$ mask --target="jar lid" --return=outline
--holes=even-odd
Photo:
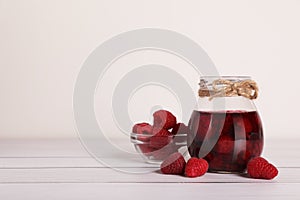
[[[198,92],[199,97],[209,97],[209,101],[216,97],[224,97],[239,96],[243,96],[250,99],[256,99],[258,95],[258,87],[256,82],[252,80],[249,76],[202,76],[200,79],[200,88]]]

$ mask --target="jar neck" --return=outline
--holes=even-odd
[[[255,111],[257,110],[253,101],[249,99],[242,96],[235,96],[231,97],[218,97],[211,99],[208,98],[210,97],[200,97],[198,101],[198,110],[201,111]]]

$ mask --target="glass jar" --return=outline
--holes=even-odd
[[[187,138],[189,152],[192,157],[196,157],[203,158],[209,162],[209,172],[228,173],[241,173],[245,171],[248,161],[252,158],[260,155],[263,148],[263,132],[261,120],[253,101],[257,96],[257,88],[256,83],[246,76],[223,76],[219,77],[211,76],[203,76],[200,80],[199,98],[197,110],[194,110],[189,121],[189,127],[191,131]]]

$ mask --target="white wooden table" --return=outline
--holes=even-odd
[[[264,156],[279,168],[279,176],[272,181],[251,179],[232,174],[219,174],[207,173],[205,176],[197,178],[187,178],[179,176],[171,176],[163,175],[157,172],[157,167],[145,163],[141,160],[131,161],[120,163],[116,167],[127,169],[141,169],[148,168],[153,172],[149,173],[137,174],[123,173],[104,166],[91,157],[80,144],[79,140],[73,139],[65,139],[55,140],[0,140],[0,200],[21,199],[39,200],[70,199],[74,200],[79,199],[91,200],[96,199],[141,199],[145,200],[164,199],[186,199],[191,197],[203,200],[212,199],[264,199],[300,199],[300,139],[272,140],[267,140],[265,145]]]

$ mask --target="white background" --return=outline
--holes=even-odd
[[[294,0],[229,0],[193,1],[157,0],[147,1],[143,0],[121,1],[110,0],[104,1],[71,1],[64,0],[34,1],[0,0],[0,138],[31,138],[76,137],[75,124],[73,120],[72,101],[73,87],[82,64],[92,50],[104,41],[117,34],[134,29],[148,27],[161,28],[173,30],[188,36],[202,46],[215,63],[220,73],[224,75],[250,75],[257,81],[260,87],[260,95],[256,103],[264,122],[266,137],[298,137],[300,132],[299,117],[299,103],[300,91],[298,70],[300,66],[299,54],[300,50],[300,1]],[[148,55],[143,56],[147,62],[153,57],[162,62],[173,63],[178,71],[187,71],[174,60],[169,62],[160,55]],[[193,73],[188,71],[184,73],[191,85],[194,85],[196,95],[197,83]],[[166,104],[174,105],[171,95],[170,98],[163,98]],[[129,67],[136,61],[134,57],[126,62]],[[137,112],[135,116],[143,116]]]

